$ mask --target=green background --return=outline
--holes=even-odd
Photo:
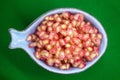
[[[0,41],[0,80],[120,80],[120,31],[120,0],[1,0],[0,3],[0,36],[1,34]],[[72,7],[84,10],[94,16],[101,22],[105,29],[107,33],[108,39],[108,45],[107,49],[105,53],[102,57],[97,63],[87,70],[81,73],[66,75],[53,73],[46,70],[39,66],[30,58],[26,52],[21,49],[17,49],[9,50],[8,46],[10,42],[10,34],[8,33],[8,29],[12,27],[18,30],[23,30],[35,19],[42,14],[49,10],[57,8],[61,8],[62,7]]]

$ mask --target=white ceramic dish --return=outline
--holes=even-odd
[[[36,63],[49,71],[57,73],[65,74],[69,74],[76,73],[84,71],[90,67],[98,61],[104,53],[106,49],[107,45],[107,36],[105,31],[103,27],[98,20],[97,21],[94,17],[87,13],[81,10],[76,9],[72,8],[61,8],[57,9],[49,11],[41,16],[39,17],[29,25],[27,29],[22,31],[18,31],[14,29],[10,28],[9,31],[11,35],[11,42],[9,48],[12,49],[17,48],[21,48],[27,52],[28,54]],[[44,18],[44,17],[52,14],[64,12],[64,11],[68,11],[72,13],[80,13],[84,14],[85,18],[86,19],[90,21],[94,26],[98,28],[99,32],[103,34],[103,37],[102,42],[100,48],[100,52],[99,50],[100,55],[95,59],[91,62],[88,62],[85,68],[81,69],[75,68],[71,68],[68,70],[62,70],[52,67],[51,67],[47,65],[43,62],[35,58],[34,53],[33,55],[34,49],[28,47],[29,42],[26,41],[27,36],[35,31],[36,28],[39,24]]]

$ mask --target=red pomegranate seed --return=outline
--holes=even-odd
[[[79,66],[80,69],[84,68],[86,66],[85,62],[81,62]]]
[[[46,62],[49,66],[53,66],[54,64],[54,60],[52,58],[48,58],[46,61]]]
[[[70,41],[70,37],[68,36],[66,36],[64,40],[65,40],[65,44],[66,43]]]
[[[37,43],[35,42],[33,42],[28,45],[30,46],[28,47],[33,48],[37,46]]]
[[[39,52],[37,50],[34,54],[37,59],[41,59],[39,58],[41,57]]]
[[[65,43],[64,39],[60,39],[59,42],[61,46],[65,45]]]
[[[68,12],[64,12],[63,11],[62,16],[66,19],[70,18],[70,13]]]

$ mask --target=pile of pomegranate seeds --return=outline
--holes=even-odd
[[[103,34],[100,34],[97,28],[92,26],[90,22],[85,20],[84,15],[79,13],[73,14],[69,12],[62,12],[64,13],[50,15],[45,17],[43,21],[40,23],[35,32],[36,33],[31,34],[27,37],[27,41],[30,41],[31,43],[29,45],[30,48],[34,48],[35,50],[34,54],[37,59],[44,61],[47,65],[56,67],[57,68],[64,70],[71,68],[69,67],[79,68],[83,68],[86,66],[86,62],[94,60],[99,54],[99,47],[101,43],[102,35]]]

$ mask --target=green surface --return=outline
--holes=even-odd
[[[0,80],[120,80],[120,31],[120,0],[1,0],[0,3],[0,31],[1,35],[0,42]],[[8,33],[8,29],[12,27],[18,30],[23,30],[35,19],[42,14],[49,10],[57,8],[61,8],[62,7],[72,7],[84,10],[94,16],[101,22],[105,29],[107,33],[108,37],[108,45],[107,49],[105,53],[102,57],[97,63],[87,70],[81,73],[67,75],[57,74],[48,71],[39,66],[28,56],[26,52],[20,49],[16,49],[12,50],[8,49],[8,46],[10,42],[10,34]]]

